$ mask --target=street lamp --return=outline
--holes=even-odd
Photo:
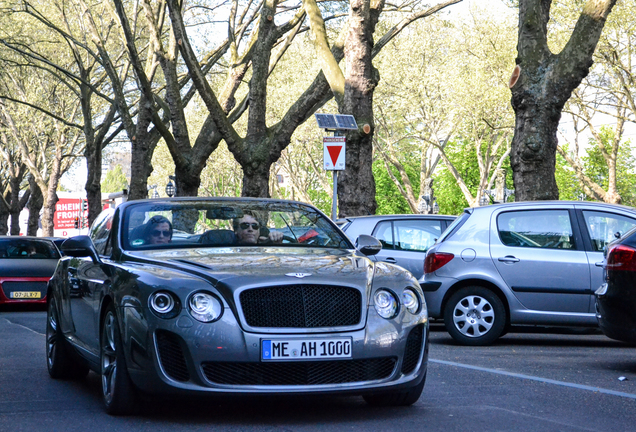
[[[174,196],[176,192],[176,188],[172,181],[172,177],[174,176],[169,176],[170,179],[165,188],[165,191],[168,197],[172,197]]]
[[[432,210],[433,214],[438,214],[440,209],[438,204],[435,200],[433,206]]]
[[[176,180],[176,176],[173,175],[169,175],[169,180],[166,186],[165,191],[168,197],[172,197],[177,195]]]

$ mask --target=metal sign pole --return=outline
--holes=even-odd
[[[334,170],[333,171],[333,189],[332,210],[332,220],[335,222],[337,219],[337,185],[338,171]]]
[[[337,186],[338,170],[345,170],[346,139],[343,131],[359,129],[353,115],[339,115],[320,113],[316,113],[315,116],[319,128],[323,129],[327,132],[333,132],[333,138],[323,137],[324,155],[324,169],[333,171],[332,219],[335,223],[337,219]],[[328,147],[328,143],[333,144]],[[334,138],[341,137],[341,139]]]

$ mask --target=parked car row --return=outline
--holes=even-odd
[[[299,202],[259,199],[182,199],[130,201],[100,214],[87,235],[64,239],[0,237],[0,302],[38,302],[47,304],[46,347],[48,372],[54,378],[82,378],[92,369],[101,376],[103,401],[109,414],[125,414],[134,410],[139,394],[358,393],[373,405],[409,405],[418,400],[427,378],[429,318],[442,319],[450,335],[462,345],[489,345],[515,325],[593,327],[598,325],[609,337],[636,344],[636,209],[599,203],[562,201],[514,203],[466,209],[459,217],[436,215],[394,215],[357,217],[339,221],[342,231],[316,208]]]
[[[605,282],[603,252],[606,245],[636,226],[636,209],[603,203],[554,201],[513,203],[467,209],[444,231],[444,225],[450,222],[441,216],[376,216],[351,219],[342,226],[346,233],[376,235],[386,248],[376,256],[378,260],[400,256],[397,262],[417,276],[425,296],[430,317],[443,320],[448,333],[458,342],[465,345],[484,345],[492,343],[514,325],[594,327],[598,325],[594,291]],[[601,317],[610,309],[617,317],[618,325],[633,325],[636,310],[633,306],[633,295],[620,294],[616,286],[632,289],[628,280],[632,275],[630,266],[622,263],[636,258],[625,250],[631,247],[626,237],[623,243],[615,243],[610,250],[608,272],[609,283],[597,293]],[[410,227],[403,220],[439,227],[445,232],[437,235],[435,245],[423,241],[421,249],[395,247],[402,238],[425,238],[419,232],[425,228]],[[601,328],[611,337],[629,341],[627,336],[618,336],[605,317],[601,319]],[[407,226],[404,232],[400,232],[400,223]],[[386,241],[388,232],[393,235],[393,240]],[[611,263],[620,258],[621,265]]]

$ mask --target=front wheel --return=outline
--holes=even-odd
[[[127,369],[124,351],[114,306],[111,304],[107,309],[102,322],[101,351],[101,375],[103,399],[107,412],[112,415],[125,415],[134,413],[137,407],[136,392],[129,375]]]
[[[506,325],[506,310],[500,298],[492,291],[484,287],[476,286],[462,288],[450,297],[444,309],[444,323],[449,334],[459,343],[463,345],[476,346],[488,345],[492,343],[502,335]]]
[[[363,395],[364,400],[371,406],[409,406],[415,403],[420,397],[424,387],[426,379],[426,373],[420,383],[412,388],[405,390],[396,391],[373,394]]]

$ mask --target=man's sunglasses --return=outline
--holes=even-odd
[[[242,222],[244,223],[240,223],[239,226],[242,230],[246,230],[247,229],[251,226],[252,229],[255,230],[259,230],[260,228],[260,224],[256,223],[252,223]]]
[[[169,231],[153,230],[150,234],[154,237],[159,237],[161,236],[166,237],[170,237],[171,236],[171,232]]]

